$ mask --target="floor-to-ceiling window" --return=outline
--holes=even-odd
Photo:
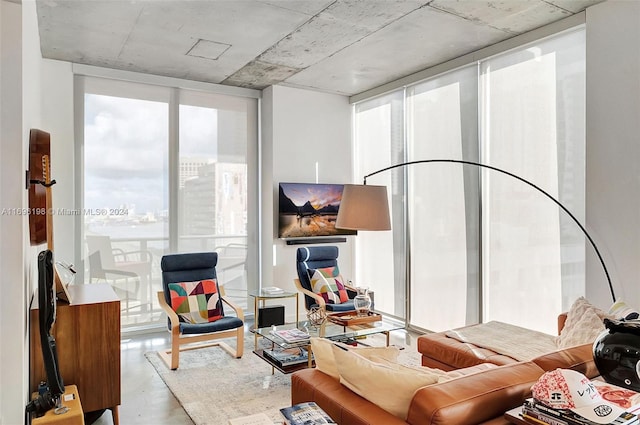
[[[416,164],[406,169],[407,176],[408,238],[409,245],[411,290],[410,317],[415,326],[431,329],[450,329],[478,319],[478,293],[476,284],[478,277],[478,175],[476,169],[450,164]],[[407,89],[407,160],[412,161],[424,159],[460,159],[478,161],[477,118],[477,66],[470,66],[411,87]]]
[[[481,321],[500,320],[552,333],[556,331],[554,316],[584,292],[585,239],[579,227],[556,204],[531,187],[508,176],[470,165],[431,163],[399,168],[372,177],[368,182],[390,186],[393,232],[361,232],[356,241],[358,277],[363,271],[387,269],[395,270],[392,284],[386,271],[383,279],[370,277],[376,296],[376,309],[408,319],[410,325],[436,331]],[[578,219],[584,218],[584,62],[584,29],[578,28],[441,74],[379,98],[358,102],[354,110],[356,174],[362,175],[399,162],[427,159],[452,159],[479,162],[501,168],[529,180],[561,201]],[[376,294],[406,286],[410,301],[407,312],[399,303],[381,303]],[[396,99],[396,109],[392,115],[390,99]],[[404,129],[388,131],[401,123]],[[369,239],[379,238],[374,248]]]
[[[178,232],[177,248],[181,252],[191,252],[213,250],[220,254],[217,270],[220,281],[224,282],[226,293],[245,304],[247,285],[247,234],[249,197],[248,192],[248,140],[252,140],[249,131],[255,131],[254,115],[249,110],[250,105],[245,99],[184,90],[180,94],[179,117],[179,137],[178,208],[177,212]]]
[[[161,289],[160,262],[162,255],[173,252],[215,251],[219,253],[218,277],[229,295],[239,304],[247,306],[248,274],[254,273],[257,253],[247,246],[248,234],[257,230],[257,214],[251,212],[250,205],[257,205],[250,193],[255,193],[257,174],[257,102],[255,98],[87,77],[77,77],[84,105],[82,111],[84,116],[83,137],[79,140],[77,164],[82,188],[78,193],[84,213],[78,220],[84,243],[79,249],[83,256],[85,283],[106,282],[112,285],[121,298],[123,328],[158,324],[161,313],[158,307],[156,292]]]
[[[375,308],[404,318],[406,306],[406,294],[404,261],[405,255],[403,231],[397,232],[360,232],[357,238],[358,244],[358,255],[369,260],[365,262],[356,262],[357,285],[369,287],[375,291]],[[355,142],[357,151],[355,169],[359,176],[403,160],[404,156],[404,123],[403,96],[401,92],[365,103],[356,106]],[[394,229],[401,229],[404,225],[403,179],[401,174],[393,172],[371,178],[371,184],[387,185],[390,189],[391,213]]]
[[[564,205],[583,222],[585,198],[585,36],[583,31],[575,31],[481,62],[482,110],[482,162],[510,171],[536,184]],[[483,175],[483,274],[484,320],[501,320],[528,327],[542,317],[551,319],[545,328],[552,333],[555,324],[553,318],[579,296],[584,294],[584,273],[585,239],[580,229],[559,207],[535,190],[510,178],[488,172]]]

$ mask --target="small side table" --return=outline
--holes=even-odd
[[[283,299],[288,298],[295,298],[296,314],[296,318],[295,323],[299,323],[299,294],[296,290],[296,292],[285,291],[276,293],[265,292],[260,290],[261,291],[249,291],[249,296],[254,297],[254,317],[255,323],[254,328],[257,327],[258,319],[258,314],[259,306],[264,307],[267,300]],[[257,344],[258,334],[254,332],[254,349],[257,349]]]
[[[32,425],[85,425],[84,416],[76,385],[65,385],[65,392],[62,397],[63,399],[63,405],[69,409],[65,414],[56,414],[52,408],[40,417],[33,417],[32,421]],[[37,397],[37,393],[34,393],[33,397]]]

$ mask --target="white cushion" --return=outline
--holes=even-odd
[[[406,370],[374,362],[359,355],[359,351],[347,350],[335,345],[332,347],[340,377],[340,382],[355,393],[401,419],[406,419],[410,404],[416,391],[420,388],[438,382],[438,375],[429,373],[418,373],[414,370]]]
[[[591,343],[593,343],[597,338],[605,329],[603,322],[604,317],[612,318],[607,313],[589,303],[584,297],[580,297],[574,303],[567,314],[567,318],[563,329],[558,337],[556,337],[556,344],[558,348],[566,348]]]
[[[639,314],[637,310],[629,306],[626,302],[622,300],[618,300],[612,305],[608,311],[608,314],[612,315],[615,319],[620,320],[633,320],[638,318]]]
[[[453,378],[448,376],[449,372],[440,369],[423,366],[404,365],[396,362],[397,361],[391,361],[378,356],[373,355],[368,359],[371,361],[380,364],[384,365],[393,369],[407,372],[434,375],[438,378],[438,382],[453,379]]]
[[[397,370],[402,370],[417,373],[428,374],[437,376],[439,383],[459,378],[468,375],[481,372],[490,369],[498,367],[497,365],[490,363],[483,363],[465,368],[449,371],[445,371],[440,369],[423,366],[418,366],[404,365],[391,361],[382,358],[377,356],[372,356],[370,360],[390,367]]]
[[[317,369],[337,380],[340,378],[335,357],[333,353],[332,347],[335,343],[349,350],[353,350],[365,358],[369,358],[374,356],[391,361],[396,361],[400,350],[396,347],[356,347],[331,341],[325,338],[312,337],[310,338],[313,356],[316,364]]]

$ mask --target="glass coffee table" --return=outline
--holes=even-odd
[[[351,343],[360,343],[359,340],[370,335],[385,334],[385,345],[389,345],[390,331],[404,329],[403,326],[382,320],[374,322],[347,326],[337,324],[327,320],[324,324],[314,326],[308,321],[301,321],[296,324],[290,324],[254,329],[256,336],[260,336],[269,342],[272,350],[283,350],[299,348],[304,348],[311,354],[310,337],[320,337],[340,342]],[[286,374],[308,367],[313,367],[312,355],[308,355],[308,360],[303,363],[282,366],[264,353],[264,349],[256,346],[253,352],[272,366],[272,368]],[[278,331],[300,330],[309,336],[295,341],[288,342],[277,334]]]

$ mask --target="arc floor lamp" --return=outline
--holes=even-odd
[[[492,170],[516,179],[539,191],[556,204],[575,222],[591,244],[600,262],[605,274],[613,301],[616,301],[614,290],[609,274],[602,256],[594,241],[585,228],[569,210],[555,198],[535,184],[523,178],[512,173],[493,166],[470,161],[450,159],[424,159],[396,164],[373,172],[364,176],[363,185],[345,184],[335,227],[353,230],[391,230],[387,192],[386,186],[367,185],[367,178],[392,169],[418,164],[431,163],[451,163],[469,165]]]

